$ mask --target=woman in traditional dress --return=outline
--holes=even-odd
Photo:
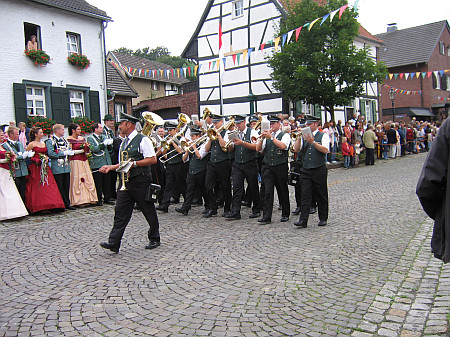
[[[7,151],[0,145],[0,221],[26,216],[28,213],[24,205],[13,179],[11,175],[10,167],[13,163],[15,159],[15,154]],[[0,143],[3,143],[4,136],[4,132],[0,129]]]
[[[71,123],[68,128],[69,137],[67,139],[71,145],[76,155],[70,157],[71,174],[70,175],[70,192],[69,194],[71,205],[95,204],[98,200],[95,185],[90,167],[86,155],[89,151],[89,145],[81,135],[81,128],[78,124]]]
[[[30,158],[32,162],[28,168],[29,172],[26,182],[25,204],[31,214],[40,211],[54,209],[59,209],[64,210],[65,206],[51,170],[48,165],[47,146],[40,140],[43,138],[44,134],[41,128],[33,127],[30,131],[30,142],[25,150],[35,152],[34,156]]]

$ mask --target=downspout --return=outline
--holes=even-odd
[[[105,34],[105,29],[106,29],[108,25],[108,21],[102,21],[101,26],[101,30],[99,34],[99,38],[102,38],[102,59],[103,79],[104,83],[103,86],[104,96],[103,94],[104,100],[104,104],[106,111],[104,111],[104,115],[105,115],[108,110],[107,90],[106,75],[106,55]],[[102,119],[105,116],[100,116],[102,121]],[[113,97],[114,99],[114,94]]]

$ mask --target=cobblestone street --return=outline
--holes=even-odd
[[[93,207],[46,216],[30,216],[22,220],[0,223],[0,259],[1,263],[0,294],[0,336],[323,336],[448,336],[448,323],[450,312],[450,266],[445,266],[430,254],[432,222],[424,213],[415,194],[415,188],[426,154],[420,154],[387,161],[376,161],[375,166],[330,170],[328,175],[330,207],[329,225],[319,228],[317,214],[311,215],[307,229],[296,228],[293,224],[299,218],[293,217],[286,223],[279,222],[281,211],[274,210],[272,225],[260,226],[255,219],[248,219],[250,208],[242,208],[242,221],[226,221],[221,217],[202,219],[202,207],[195,207],[186,217],[177,213],[171,204],[168,214],[159,213],[161,237],[161,246],[154,250],[145,250],[148,226],[141,212],[136,211],[126,231],[119,254],[112,254],[99,246],[99,242],[107,240],[114,214],[113,206]],[[291,186],[291,210],[296,207]]]

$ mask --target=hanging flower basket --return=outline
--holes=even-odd
[[[36,66],[44,67],[45,66],[49,63],[50,63],[50,56],[43,51],[41,50],[25,50],[25,55],[31,59],[35,65]]]
[[[86,56],[82,54],[78,54],[74,53],[75,54],[72,54],[67,58],[70,64],[80,69],[85,69],[89,67],[91,62],[90,61]]]

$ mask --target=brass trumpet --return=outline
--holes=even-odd
[[[258,140],[262,138],[262,135],[257,136],[259,137],[252,136],[254,137],[251,137],[251,143],[255,144],[259,141]]]
[[[302,132],[300,131],[298,132],[292,132],[291,134],[291,138],[294,142],[295,141],[301,138],[302,136]]]
[[[225,129],[225,130],[229,130],[230,128],[234,126],[234,117],[231,117],[229,121],[217,129],[208,129],[207,132],[208,137],[212,140],[217,140],[218,136],[219,133]]]
[[[129,158],[128,151],[122,151],[120,154],[121,159],[119,167],[116,169],[119,170],[126,166],[131,160],[131,158]],[[128,172],[121,172],[122,185],[120,189],[122,191],[127,190],[126,186],[126,182],[128,182]]]

